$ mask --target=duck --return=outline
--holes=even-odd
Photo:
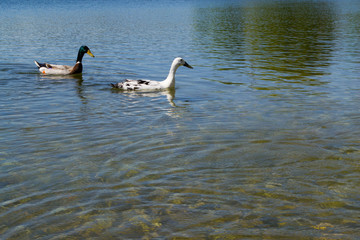
[[[166,79],[162,81],[146,80],[141,80],[143,79],[137,80],[125,79],[124,81],[117,83],[111,83],[110,85],[114,88],[118,89],[131,91],[136,90],[144,90],[142,91],[154,90],[173,89],[175,86],[175,74],[177,70],[180,66],[185,66],[185,67],[193,69],[193,67],[188,64],[183,58],[179,57],[178,57],[173,60],[173,61],[171,65],[169,73]]]
[[[92,53],[88,47],[83,45],[79,49],[77,58],[76,63],[74,66],[62,65],[58,65],[46,63],[40,63],[35,60],[35,63],[41,73],[46,74],[67,75],[82,73],[83,68],[82,64],[82,60],[85,53],[86,53],[92,57],[95,57]]]

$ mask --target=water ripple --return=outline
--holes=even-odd
[[[339,1],[217,1],[202,2],[187,1],[171,2],[166,0],[155,3],[142,1],[99,3],[95,1],[51,1],[35,9],[31,4],[4,0],[0,2],[1,59],[0,64],[0,236],[5,239],[115,239],[119,238],[136,239],[192,238],[201,239],[305,239],[355,239],[359,234],[359,137],[358,33],[359,4],[354,1],[344,4]],[[109,84],[126,78],[163,80],[167,75],[172,58],[183,56],[195,69],[179,68],[176,77],[176,90],[168,92],[125,92],[112,90]],[[39,74],[32,60],[74,64],[78,48],[82,44],[89,45],[96,57],[84,59],[84,73],[78,76],[51,76]]]

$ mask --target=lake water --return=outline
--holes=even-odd
[[[83,1],[40,0],[36,2],[1,0],[0,8],[0,239],[358,239],[360,231],[360,1],[327,0],[321,1],[166,1]],[[166,77],[172,60],[180,55],[195,69],[178,68],[175,91],[142,93],[115,91],[108,85],[126,78],[162,80]],[[95,57],[83,56],[84,70],[83,75],[71,77],[40,75],[33,61],[67,64],[74,64],[79,46],[88,45]]]

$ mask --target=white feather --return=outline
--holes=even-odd
[[[175,74],[177,70],[180,66],[185,66],[189,68],[193,68],[188,64],[187,65],[186,61],[179,57],[173,60],[169,73],[167,77],[164,81],[142,80],[134,80],[126,79],[125,81],[114,84],[110,84],[115,88],[118,88],[124,90],[144,90],[142,91],[151,90],[159,90],[163,89],[174,88],[175,86]]]

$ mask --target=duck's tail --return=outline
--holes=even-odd
[[[110,86],[113,88],[120,88],[119,84],[117,83],[110,83]]]
[[[45,62],[44,64],[40,63],[35,60],[34,62],[38,68],[45,67],[46,67],[46,66]]]

